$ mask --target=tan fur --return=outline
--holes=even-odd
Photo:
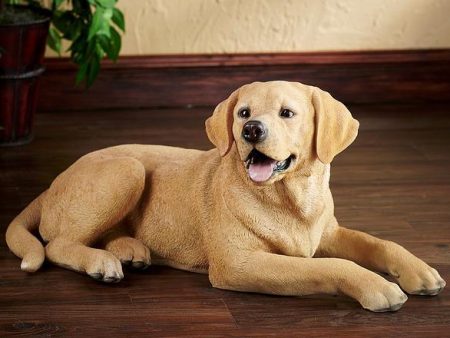
[[[374,311],[395,311],[408,299],[400,288],[368,269],[386,272],[396,277],[402,289],[411,294],[437,294],[446,284],[435,270],[400,246],[359,232],[340,227],[334,216],[334,205],[329,187],[330,161],[356,138],[359,124],[342,104],[320,89],[296,83],[276,82],[246,84],[220,104],[206,123],[208,136],[217,148],[206,152],[161,146],[127,145],[104,149],[84,156],[56,178],[48,190],[29,206],[11,223],[6,235],[8,245],[15,254],[23,259],[22,268],[27,271],[37,271],[44,259],[42,245],[28,232],[38,227],[42,237],[47,243],[45,253],[48,259],[58,265],[85,273],[107,282],[123,279],[121,262],[140,268],[152,263],[163,264],[186,270],[207,273],[213,286],[225,289],[286,295],[329,294],[343,293],[356,299],[364,308]],[[263,184],[257,184],[250,180],[243,162],[253,147],[240,136],[245,120],[236,115],[241,107],[249,107],[253,118],[263,122],[268,127],[268,137],[255,148],[279,162],[294,154],[296,159],[286,171],[275,175]],[[279,118],[281,108],[288,108],[297,114],[291,119]]]

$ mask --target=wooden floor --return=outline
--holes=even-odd
[[[300,298],[229,292],[211,288],[207,276],[154,266],[142,273],[127,271],[123,282],[113,285],[101,284],[87,277],[47,264],[35,274],[22,273],[19,268],[20,261],[7,250],[3,234],[9,221],[29,202],[50,184],[56,175],[80,156],[95,149],[123,143],[153,143],[206,149],[211,147],[203,130],[204,120],[212,109],[193,109],[40,113],[37,119],[35,142],[27,146],[0,149],[0,223],[2,235],[0,239],[0,337],[8,334],[94,336],[130,336],[135,335],[158,336],[284,336],[409,336],[450,336],[450,285],[437,297],[411,297],[399,312],[378,314],[365,311],[353,300],[343,297],[317,296]],[[342,225],[363,230],[385,239],[396,241],[438,269],[445,280],[450,283],[450,109],[446,106],[391,106],[358,106],[350,108],[361,123],[360,135],[355,143],[335,160],[332,172],[332,188],[336,205],[336,213]]]

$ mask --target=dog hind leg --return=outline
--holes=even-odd
[[[106,233],[118,225],[136,205],[139,200],[145,185],[145,169],[140,162],[132,158],[110,158],[89,162],[87,166],[83,163],[54,182],[48,193],[49,199],[44,204],[40,232],[49,243],[46,247],[46,257],[55,264],[76,271],[86,273],[95,279],[107,282],[116,282],[123,278],[122,268],[119,259],[112,253],[105,250],[90,248]]]

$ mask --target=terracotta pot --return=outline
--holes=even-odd
[[[44,18],[23,24],[0,24],[0,145],[15,145],[29,142],[32,138],[32,127],[37,104],[39,75],[43,73],[44,69],[42,65],[44,57],[47,36],[50,22],[51,12],[44,9],[36,8],[32,11],[38,11],[43,14]],[[24,6],[14,6],[18,8],[28,8]]]

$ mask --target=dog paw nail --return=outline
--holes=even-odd
[[[402,307],[403,303],[399,303],[397,304],[396,304],[390,307],[389,310],[390,311],[396,311],[400,309]]]
[[[436,295],[440,293],[440,291],[444,288],[440,287],[435,289],[429,290],[427,290],[427,294],[430,295]]]
[[[140,269],[142,268],[146,265],[145,263],[141,261],[136,261],[138,262],[133,262],[132,265],[134,268]]]
[[[104,282],[109,283],[116,283],[120,281],[121,280],[120,276],[116,275],[118,276],[113,276],[105,277],[103,280]]]
[[[93,273],[88,275],[93,278],[93,279],[100,280],[104,277],[103,276],[101,273]]]
[[[434,289],[422,289],[415,291],[411,292],[411,294],[416,295],[429,296],[433,296],[438,294],[443,288],[441,287]]]

